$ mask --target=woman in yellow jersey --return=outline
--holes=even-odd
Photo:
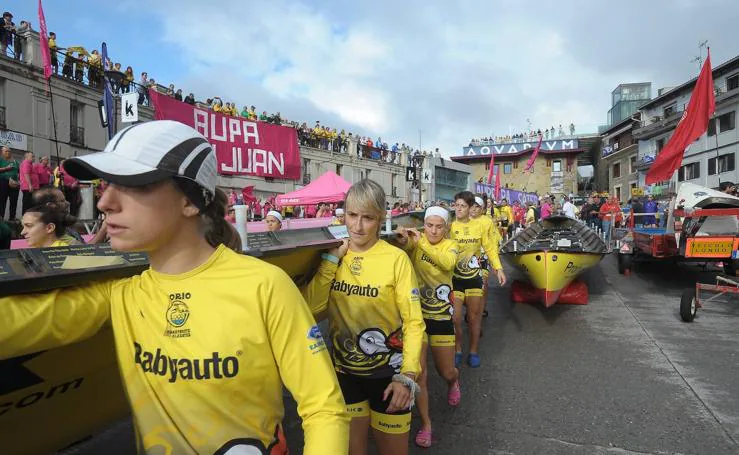
[[[470,217],[482,223],[485,227],[484,231],[487,232],[493,245],[495,246],[495,254],[497,254],[500,237],[499,232],[491,216],[484,213],[484,207],[486,207],[487,195],[482,194],[475,197],[475,203],[470,209]],[[488,253],[481,247],[482,257],[480,263],[483,288],[483,304],[482,317],[488,317],[487,305],[488,289],[490,266]]]
[[[105,324],[111,324],[123,383],[132,408],[140,453],[216,453],[287,454],[280,424],[284,414],[282,384],[288,388],[297,401],[305,435],[305,455],[346,454],[348,449],[348,416],[324,342],[307,305],[289,277],[278,268],[251,257],[238,254],[223,244],[234,239],[235,230],[224,219],[227,202],[225,194],[216,188],[216,157],[207,139],[188,126],[175,121],[151,121],[127,127],[112,138],[103,152],[68,159],[65,169],[79,179],[103,178],[110,183],[97,204],[105,215],[112,248],[121,251],[146,251],[151,267],[139,276],[84,285],[40,294],[0,298],[0,360],[70,344],[92,336]]]
[[[414,440],[418,446],[428,448],[432,443],[432,428],[429,410],[427,383],[427,360],[428,348],[430,344],[437,372],[448,384],[447,400],[449,405],[457,406],[462,398],[459,383],[459,371],[454,365],[455,341],[453,315],[452,273],[456,263],[458,252],[457,242],[447,238],[449,213],[447,209],[433,205],[426,210],[424,218],[424,233],[420,234],[417,230],[400,228],[397,231],[400,236],[398,242],[408,251],[413,263],[420,288],[422,312],[426,326],[426,334],[421,355],[422,372],[419,378],[420,392],[417,403],[422,424]]]
[[[335,210],[335,215],[331,223],[331,225],[344,225],[345,223],[345,213],[343,208],[338,208],[336,209]]]
[[[501,285],[505,284],[505,277],[498,255],[485,226],[478,221],[470,218],[470,208],[475,204],[473,192],[464,191],[455,195],[455,212],[456,218],[450,229],[450,238],[457,241],[459,248],[459,253],[453,276],[454,304],[454,316],[456,340],[455,364],[458,368],[462,360],[462,308],[466,303],[470,337],[468,364],[475,369],[481,365],[478,350],[483,303],[482,298],[483,294],[481,268],[481,247],[488,251],[490,260]]]
[[[345,217],[349,238],[342,246],[324,255],[317,274],[306,289],[307,300],[315,315],[327,310],[335,367],[347,408],[352,418],[350,434],[350,455],[363,455],[367,453],[368,434],[371,427],[380,453],[384,455],[407,455],[411,416],[410,412],[418,386],[415,381],[421,370],[419,361],[425,329],[416,279],[411,261],[403,251],[378,238],[385,216],[386,197],[383,189],[376,182],[366,179],[352,185],[346,196]]]
[[[31,248],[41,248],[48,247],[67,246],[71,244],[70,240],[66,234],[66,230],[74,224],[76,219],[67,213],[66,208],[57,204],[50,202],[32,207],[23,214],[22,221],[23,229],[21,233]]]

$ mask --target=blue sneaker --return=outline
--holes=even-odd
[[[460,368],[462,361],[463,357],[463,353],[461,352],[456,352],[455,354],[455,358],[454,362],[455,364],[455,368]]]
[[[480,357],[478,354],[474,353],[470,353],[468,359],[468,363],[471,368],[479,368],[481,364]]]

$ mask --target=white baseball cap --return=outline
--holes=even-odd
[[[132,125],[118,132],[108,143],[103,151],[67,159],[64,164],[64,170],[72,176],[82,180],[101,178],[115,184],[126,186],[142,186],[162,181],[174,177],[181,177],[195,182],[211,194],[215,193],[217,178],[217,161],[212,147],[205,137],[192,128],[182,123],[169,120],[159,120]]]

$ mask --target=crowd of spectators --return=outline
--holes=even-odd
[[[538,141],[540,135],[545,140],[553,140],[553,139],[570,137],[575,135],[575,127],[574,123],[570,123],[569,128],[569,134],[567,134],[561,123],[557,129],[553,126],[549,129],[541,129],[526,131],[510,135],[493,136],[480,138],[475,138],[471,139],[469,145],[474,146],[490,145],[512,143],[520,143]]]
[[[103,61],[101,54],[96,48],[89,52],[84,46],[74,46],[62,47],[58,45],[56,33],[50,31],[48,39],[53,74],[101,90],[106,77],[114,94],[137,93],[139,105],[150,106],[149,89],[153,88],[175,99],[193,105],[198,105],[229,116],[246,118],[250,120],[292,127],[297,130],[299,139],[301,145],[335,153],[341,153],[361,158],[396,164],[414,165],[414,157],[431,154],[413,148],[408,145],[383,141],[379,136],[375,141],[368,136],[324,126],[317,120],[312,128],[305,122],[301,123],[288,120],[279,112],[269,114],[266,110],[259,113],[254,105],[244,107],[239,111],[235,102],[224,102],[218,95],[208,99],[204,102],[198,101],[192,92],[186,95],[172,83],[168,87],[159,84],[146,72],[142,72],[137,80],[132,65],[125,66],[108,58]],[[10,49],[10,57],[21,58],[26,31],[31,31],[31,24],[23,20],[18,28],[14,25],[12,13],[6,11],[3,15],[3,24],[0,28],[0,46],[5,57]],[[436,155],[440,156],[437,149]]]

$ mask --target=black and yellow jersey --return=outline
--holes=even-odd
[[[424,319],[443,321],[451,320],[453,312],[452,291],[452,274],[456,263],[459,250],[456,241],[449,239],[442,239],[439,243],[432,245],[428,240],[425,234],[422,234],[420,239],[412,248],[408,242],[408,251],[415,269],[421,296],[421,307]]]
[[[362,253],[349,250],[339,265],[323,259],[316,275],[303,292],[314,315],[327,309],[335,368],[340,373],[366,377],[387,377],[399,372],[418,375],[420,371],[420,354],[425,330],[416,278],[410,259],[403,251],[381,240]]]
[[[492,245],[494,246],[495,255],[498,256],[499,244],[502,239],[498,226],[494,222],[491,216],[486,214],[484,214],[472,219],[479,222],[484,226],[484,232],[487,232]],[[489,261],[490,257],[487,251],[481,246],[481,252],[484,259]]]
[[[482,253],[482,248],[486,251],[491,264],[495,270],[502,268],[498,254],[498,248],[497,244],[493,242],[491,233],[486,223],[476,219],[470,219],[464,223],[456,219],[452,224],[450,231],[450,238],[457,241],[459,248],[459,253],[454,273],[454,276],[461,279],[468,279],[476,277],[480,270],[481,266],[480,261]]]
[[[301,295],[288,276],[278,268],[220,246],[203,265],[183,274],[168,275],[149,270],[131,278],[101,282],[39,294],[0,298],[0,360],[78,342],[93,335],[105,324],[112,324],[119,367],[126,393],[132,408],[140,450],[150,453],[225,453],[227,447],[242,447],[241,453],[253,453],[256,447],[264,453],[274,441],[277,428],[284,416],[282,382],[295,396],[303,421],[306,454],[348,453],[349,418],[321,333]]]

